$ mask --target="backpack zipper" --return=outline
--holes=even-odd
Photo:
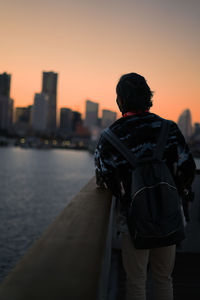
[[[146,189],[150,189],[162,184],[168,185],[170,187],[176,190],[178,189],[174,186],[169,184],[170,183],[164,182],[160,182],[156,184],[151,186],[147,186],[140,189],[135,193],[132,199],[130,207],[130,209],[136,196],[142,191]]]

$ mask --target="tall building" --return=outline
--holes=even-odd
[[[48,96],[48,100],[47,119],[47,128],[50,132],[54,132],[56,131],[57,123],[56,119],[57,113],[57,82],[58,74],[53,72],[43,72],[42,89],[42,93]]]
[[[86,100],[86,104],[85,117],[85,125],[89,128],[94,127],[98,125],[98,116],[99,104],[89,100]]]
[[[178,125],[182,133],[185,138],[186,141],[188,142],[192,134],[192,120],[191,113],[189,109],[187,109],[182,112],[182,113],[179,117],[178,121]]]
[[[104,128],[108,127],[110,125],[115,121],[117,116],[116,112],[115,112],[108,110],[104,110],[106,109],[102,110],[102,114],[101,127]]]
[[[61,108],[60,111],[60,129],[61,133],[68,134],[70,134],[72,132],[73,128],[72,129],[73,121],[73,113],[71,109],[67,108]]]
[[[0,74],[0,129],[8,129],[12,126],[13,112],[13,101],[14,100],[10,99],[10,91],[11,79],[11,75],[6,73],[2,73],[4,74]]]
[[[34,103],[32,113],[32,128],[37,131],[41,132],[45,132],[47,128],[47,118],[48,100],[48,96],[42,93],[36,93],[34,97]]]
[[[0,95],[3,96],[10,98],[10,89],[11,79],[11,75],[4,72],[3,74],[0,74]]]

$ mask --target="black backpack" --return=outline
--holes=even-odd
[[[128,211],[127,221],[130,234],[136,248],[141,249],[149,249],[151,248],[167,246],[180,243],[185,237],[183,221],[183,216],[181,206],[181,201],[173,178],[170,171],[162,158],[166,142],[167,142],[169,127],[169,121],[162,119],[162,125],[156,148],[152,157],[138,159],[133,154],[116,136],[108,127],[104,132],[104,136],[126,159],[130,163],[132,167],[131,199]]]

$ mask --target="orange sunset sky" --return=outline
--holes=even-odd
[[[190,108],[193,122],[200,122],[200,32],[200,0],[194,0],[105,0],[33,0],[0,0],[0,33],[1,37],[0,56],[0,73],[5,72],[12,74],[11,89],[11,96],[14,100],[15,106],[25,106],[33,104],[34,93],[41,91],[41,85],[42,71],[54,71],[59,73],[58,84],[58,108],[67,107],[84,112],[85,100],[89,99],[100,103],[100,109],[109,109],[117,111],[115,89],[116,83],[121,75],[128,72],[136,72],[144,76],[154,93],[154,105],[151,111],[159,114],[164,117],[177,121],[179,115],[185,108]]]

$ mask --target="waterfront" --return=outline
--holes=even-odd
[[[24,149],[12,147],[0,148],[0,233],[0,282],[34,242],[42,233],[45,229],[63,209],[72,198],[88,181],[94,174],[94,164],[92,155],[85,151],[63,150],[60,149],[48,150]]]
[[[63,150],[60,149],[48,150],[24,149],[16,147],[9,147],[7,148],[0,148],[0,221],[0,280],[1,282],[8,272],[14,267],[17,262],[26,252],[36,239],[42,234],[45,229],[63,209],[72,198],[88,181],[94,174],[94,167],[93,156],[89,153],[85,151]],[[198,158],[196,162],[198,166],[200,161]]]

